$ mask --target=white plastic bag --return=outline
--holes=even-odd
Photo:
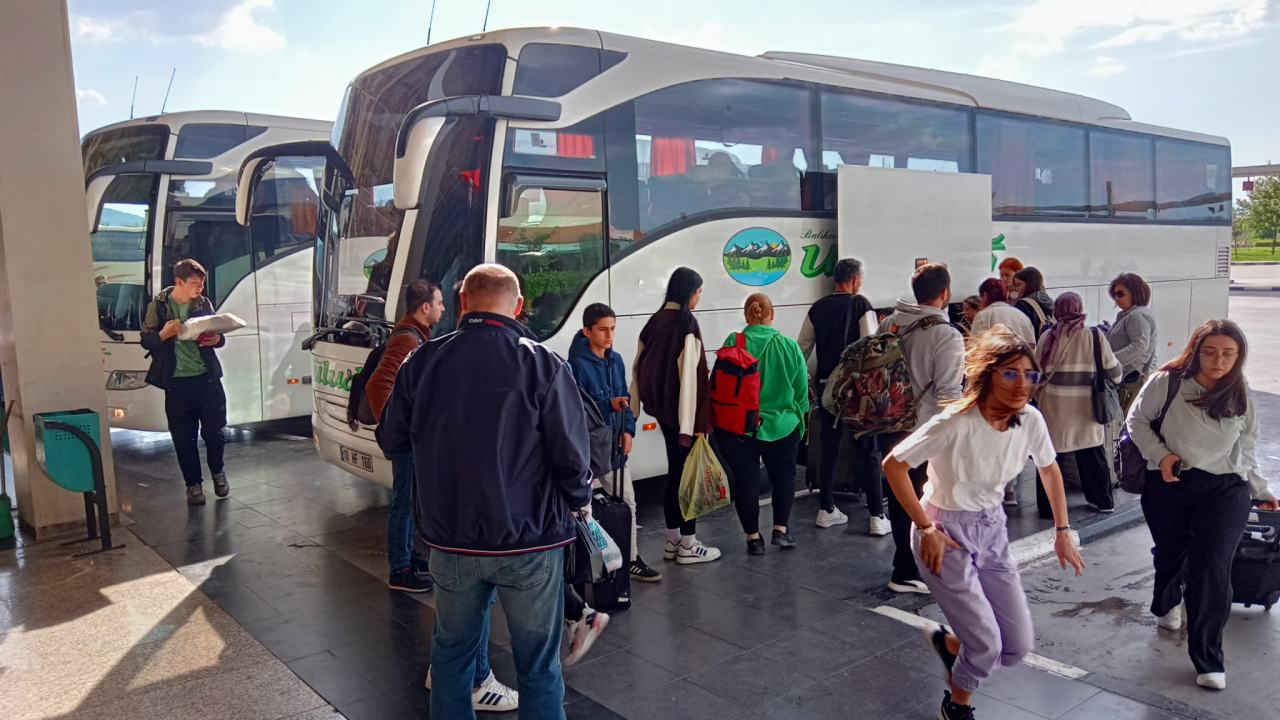
[[[247,323],[236,315],[230,313],[214,314],[189,319],[185,322],[177,337],[178,340],[195,340],[206,332],[213,332],[225,334],[245,327]]]
[[[591,533],[592,538],[603,554],[605,562],[605,568],[607,572],[615,572],[621,568],[623,561],[620,549],[615,542],[593,517],[587,516],[587,525]]]

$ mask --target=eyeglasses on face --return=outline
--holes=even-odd
[[[1006,382],[1012,384],[1017,382],[1020,378],[1024,378],[1034,385],[1039,383],[1043,377],[1042,373],[1033,370],[1024,372],[1012,369],[997,371],[996,375]]]
[[[1220,360],[1226,363],[1234,363],[1238,358],[1238,352],[1229,350],[1220,352],[1215,349],[1201,349],[1199,354],[1202,359],[1208,362],[1214,362]]]

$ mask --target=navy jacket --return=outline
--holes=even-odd
[[[610,349],[606,350],[605,357],[601,358],[592,351],[587,337],[580,334],[572,340],[569,355],[569,362],[577,383],[596,403],[602,415],[609,423],[616,435],[618,431],[617,421],[618,415],[614,410],[610,401],[617,397],[630,398],[625,372],[625,363],[619,354]],[[629,404],[623,414],[623,431],[635,436],[635,419]]]
[[[439,550],[476,554],[512,554],[542,550],[571,542],[576,536],[571,510],[590,505],[592,476],[589,463],[589,440],[580,396],[568,364],[554,352],[538,343],[531,333],[514,319],[487,313],[469,313],[462,318],[459,330],[424,343],[408,357],[398,374],[379,428],[382,449],[389,454],[413,453],[415,473],[413,507],[417,530],[426,543]]]

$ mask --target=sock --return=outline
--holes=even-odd
[[[680,535],[679,537],[680,545],[687,549],[691,549],[696,544],[696,535]]]
[[[667,529],[667,541],[671,544],[675,545],[680,543],[681,538],[680,533],[678,528],[674,529]]]

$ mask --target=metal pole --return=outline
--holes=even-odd
[[[436,5],[436,0],[432,0],[432,5],[429,18],[429,22],[427,35],[426,40],[426,44],[429,45],[431,44],[431,33],[433,25],[434,13]]]
[[[489,14],[492,2],[492,0],[488,0],[486,7],[486,12],[483,26],[482,27],[482,32],[487,32],[487,22],[489,18]]]

